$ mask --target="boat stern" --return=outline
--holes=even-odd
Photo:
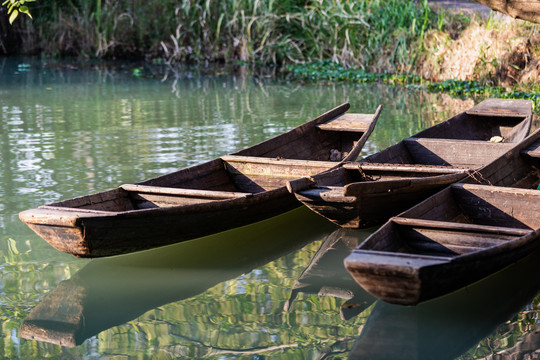
[[[19,213],[20,220],[57,250],[71,254],[78,257],[87,257],[91,251],[88,243],[85,239],[84,232],[84,226],[79,214],[74,212],[60,211],[54,211],[50,209],[42,208],[36,208]]]
[[[403,253],[399,253],[371,251],[366,251],[357,249],[346,258],[344,262],[346,268],[358,284],[375,297],[389,303],[404,305],[415,305],[424,300],[425,300],[425,287],[422,280],[424,276],[425,269],[448,262],[448,259],[444,257],[426,256],[421,256]]]

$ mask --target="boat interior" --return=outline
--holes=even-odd
[[[380,111],[379,109],[377,114],[372,114],[344,113],[324,123],[309,128],[304,131],[295,131],[287,133],[282,136],[255,145],[237,152],[231,155],[261,158],[284,159],[288,159],[312,161],[340,161],[346,157],[360,139],[364,133],[372,127],[372,122],[376,120]]]
[[[505,115],[495,112],[490,115],[490,111],[480,114],[473,113],[473,108],[472,111],[467,111],[457,115],[448,121],[429,128],[419,133],[417,136],[427,138],[439,138],[442,132],[445,138],[452,139],[465,139],[483,141],[488,141],[496,136],[501,137],[503,142],[514,142],[522,135],[523,131],[528,132],[529,126],[527,123],[529,119],[525,112],[511,113]],[[457,121],[460,126],[455,126]]]
[[[118,212],[163,207],[181,206],[250,197],[255,194],[284,187],[288,180],[309,176],[335,166],[336,162],[326,162],[261,158],[229,155],[204,164],[184,169],[174,173],[155,179],[136,184],[125,184],[116,189],[50,204],[49,207],[60,207],[111,212]]]
[[[372,243],[362,247],[380,251],[419,255],[452,257],[485,249],[522,237],[540,228],[540,191],[533,189],[520,189],[470,184],[453,184],[448,188],[411,209],[401,216],[391,218],[391,231],[381,234],[381,238],[373,239]]]
[[[511,149],[516,144],[510,143],[494,143],[489,141],[450,139],[436,139],[428,138],[412,137],[407,138],[395,145],[387,149],[366,158],[364,161],[368,162],[398,164],[432,165],[441,166],[449,166],[467,168],[477,168],[482,166]]]
[[[322,172],[338,165],[351,151],[376,119],[380,110],[375,114],[365,114],[343,113],[328,121],[315,126],[301,127],[277,137],[229,155],[136,184],[127,184],[113,190],[63,201],[48,205],[49,208],[71,208],[77,210],[91,210],[105,212],[119,212],[146,209],[189,205],[248,197],[258,193],[283,188],[288,181]]]

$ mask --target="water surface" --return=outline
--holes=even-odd
[[[383,85],[301,85],[248,74],[245,69],[230,73],[184,69],[158,77],[134,76],[134,65],[112,66],[45,63],[32,60],[1,58],[0,63],[0,287],[0,358],[90,358],[318,359],[387,359],[410,358],[421,359],[482,358],[492,354],[531,353],[540,346],[538,319],[538,253],[483,282],[446,297],[414,307],[393,306],[376,301],[355,284],[341,264],[352,247],[368,235],[369,231],[344,232],[303,208],[260,223],[165,248],[104,259],[82,260],[54,250],[17,219],[20,211],[47,203],[143,180],[244,148],[290,129],[342,103],[350,102],[352,112],[373,112],[379,103],[384,105],[383,114],[363,154],[371,154],[471,106],[473,102]],[[24,329],[44,341],[25,340],[20,335],[25,318]]]

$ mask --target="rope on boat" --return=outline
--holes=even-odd
[[[489,186],[493,186],[493,184],[487,179],[478,171],[473,169],[467,171],[468,176],[478,183],[481,184],[488,184]]]

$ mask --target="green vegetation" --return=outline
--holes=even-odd
[[[35,20],[24,19],[13,26],[20,39],[0,44],[0,49],[28,54],[38,53],[53,57],[72,56],[91,58],[138,58],[169,63],[204,63],[217,62],[279,66],[288,70],[296,78],[320,81],[343,81],[359,83],[377,81],[393,84],[413,84],[437,92],[445,92],[462,97],[495,96],[538,100],[536,83],[540,76],[540,70],[536,65],[540,56],[540,35],[535,26],[521,22],[505,22],[490,16],[484,19],[432,8],[426,1],[337,0],[240,0],[228,1],[206,0],[178,1],[106,0],[49,0],[32,10]],[[6,0],[13,11],[29,14],[23,1]],[[133,76],[140,76],[141,72],[134,71]]]
[[[39,52],[54,56],[73,55],[91,57],[161,57],[171,62],[178,61],[246,61],[251,63],[268,64],[301,63],[327,59],[369,70],[379,70],[389,68],[403,70],[411,67],[418,57],[418,51],[410,51],[422,48],[422,40],[427,32],[444,26],[444,17],[431,9],[425,1],[419,3],[396,0],[387,1],[375,0],[353,1],[317,0],[237,0],[233,1],[201,0],[179,2],[170,0],[158,1],[127,0],[114,1],[52,0],[40,3],[33,13],[36,20],[22,22],[15,27],[22,39],[21,51],[25,53]]]
[[[540,104],[540,88],[531,86],[530,88],[523,90],[518,86],[511,88],[505,88],[497,86],[493,86],[483,85],[476,81],[445,80],[447,81],[435,83],[430,83],[426,85],[426,89],[433,92],[444,92],[454,96],[463,97],[492,97],[518,99],[528,99],[533,101],[536,109],[539,109],[538,105]]]
[[[440,82],[431,82],[417,75],[411,74],[367,73],[363,69],[347,68],[339,64],[333,63],[329,61],[323,61],[300,65],[291,65],[287,67],[287,71],[295,78],[308,81],[323,82],[361,83],[380,82],[397,85],[405,85],[415,87],[420,87],[428,91],[446,93],[456,97],[465,98],[481,98],[494,97],[532,100],[536,109],[540,109],[540,88],[532,85],[528,86],[518,85],[508,88],[483,84],[479,81],[459,80],[447,80]]]
[[[25,14],[31,18],[33,18],[32,17],[28,8],[25,4],[27,2],[32,2],[36,0],[5,0],[2,4],[3,7],[4,5],[7,9],[7,13],[9,17],[9,21],[11,25],[17,17],[18,17],[19,13]]]
[[[316,81],[346,82],[349,83],[359,83],[382,82],[392,84],[419,84],[424,80],[419,76],[411,74],[387,73],[373,73],[367,72],[363,69],[359,68],[348,68],[340,64],[327,60],[298,65],[290,65],[286,67],[287,72],[298,79]]]

